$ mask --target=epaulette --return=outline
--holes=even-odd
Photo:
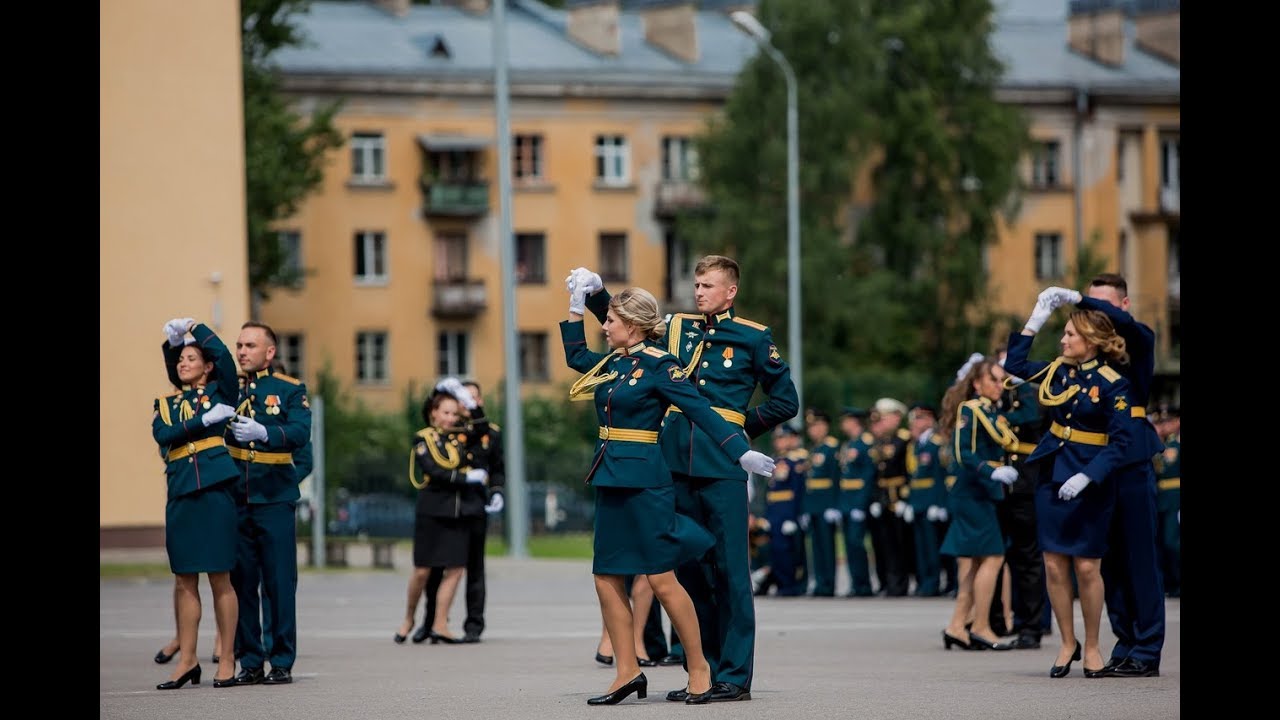
[[[272,377],[279,379],[294,385],[301,385],[302,381],[298,379],[291,376],[280,373],[273,373]]]
[[[789,460],[798,461],[805,460],[808,456],[808,452],[802,448],[798,448],[788,452],[786,456]]]
[[[644,354],[657,358],[662,358],[671,354],[657,348],[646,346],[643,351]]]
[[[489,422],[489,428],[492,430],[497,431],[501,431],[501,429],[499,425],[493,422]]]
[[[874,434],[869,431],[865,431],[860,438],[862,442],[868,445],[873,445],[875,442],[875,438]]]
[[[912,438],[910,431],[904,428],[899,428],[896,434],[899,439],[907,441],[910,441]]]
[[[1120,379],[1120,374],[1110,366],[1104,365],[1098,368],[1098,373],[1110,383],[1113,383]]]
[[[831,436],[827,436],[823,441],[823,444],[828,447],[834,448],[839,446],[839,441],[835,438]]]
[[[731,318],[736,322],[743,324],[761,331],[767,331],[768,327],[759,323],[737,316]]]
[[[690,313],[676,313],[672,315],[672,320],[679,319],[702,319],[702,316],[700,314]]]

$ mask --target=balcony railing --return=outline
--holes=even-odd
[[[487,309],[487,294],[484,280],[435,280],[431,313],[437,318],[472,318]]]
[[[480,181],[464,182],[433,182],[424,178],[422,182],[423,191],[426,196],[424,214],[430,216],[471,217],[487,214],[489,208],[489,190],[487,182]]]
[[[692,181],[678,180],[665,180],[658,183],[655,195],[655,216],[665,218],[674,217],[679,211],[705,208],[707,204],[705,194],[701,187]]]
[[[1178,188],[1174,187],[1162,187],[1159,194],[1160,210],[1165,213],[1170,214],[1179,214],[1180,198],[1180,192]]]

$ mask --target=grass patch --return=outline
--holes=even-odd
[[[527,547],[530,557],[549,559],[590,559],[593,555],[593,541],[591,533],[561,533],[557,534],[534,535],[528,538]],[[509,551],[505,538],[492,536],[486,540],[486,555],[506,555]]]
[[[156,579],[172,577],[168,564],[158,563],[100,563],[100,578],[141,578]]]

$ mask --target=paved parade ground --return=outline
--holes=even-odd
[[[157,692],[154,685],[167,679],[173,665],[156,665],[151,658],[173,634],[172,579],[101,579],[100,584],[100,717],[125,720],[305,719],[498,718],[553,720],[622,714],[627,717],[936,719],[1175,718],[1180,716],[1180,601],[1167,601],[1168,634],[1159,678],[1085,680],[1078,661],[1065,679],[1048,678],[1059,640],[1047,637],[1042,649],[1001,652],[943,651],[941,633],[954,605],[948,598],[756,598],[758,632],[752,700],[693,707],[665,701],[665,692],[685,685],[680,667],[648,668],[649,698],[630,698],[617,707],[588,707],[585,699],[606,692],[614,673],[592,660],[601,625],[588,560],[519,560],[489,557],[487,631],[476,645],[396,645],[391,640],[403,615],[408,569],[398,557],[396,571],[364,569],[301,573],[298,591],[299,654],[291,685],[212,688],[213,611],[207,583],[201,579],[204,607],[199,650],[203,672],[201,685]],[[460,591],[449,621],[454,633],[461,636],[462,596]],[[1103,653],[1114,643],[1104,615]]]

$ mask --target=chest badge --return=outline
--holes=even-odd
[[[726,369],[732,367],[733,361],[733,348],[727,346],[722,353],[723,359],[723,365]]]
[[[276,415],[280,414],[280,397],[277,395],[267,395],[264,402],[266,407],[265,412],[269,415]]]
[[[1100,401],[1099,394],[1099,386],[1096,385],[1090,388],[1088,395],[1090,399],[1093,403],[1097,403]]]
[[[628,383],[629,385],[633,386],[637,384],[637,380],[642,376],[644,371],[643,368],[637,368],[632,374],[631,378]]]

